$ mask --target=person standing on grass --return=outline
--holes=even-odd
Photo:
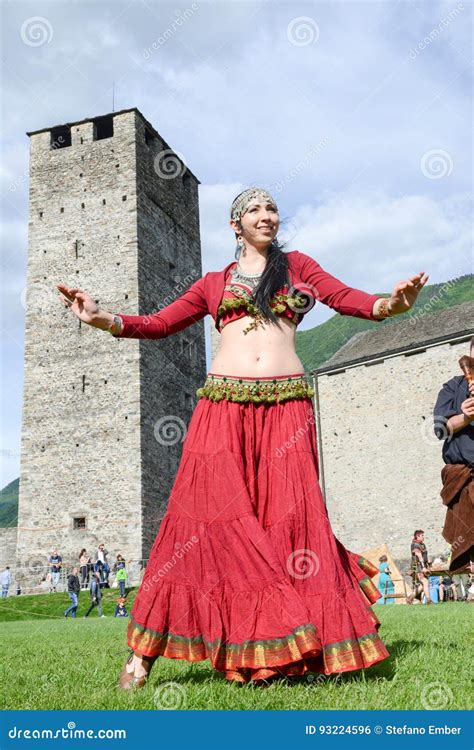
[[[393,596],[395,593],[395,588],[391,576],[391,572],[389,568],[388,559],[386,555],[382,555],[379,559],[379,574],[378,589],[382,595],[382,600],[379,604],[394,604],[395,602]]]
[[[461,374],[455,376],[443,384],[433,410],[434,431],[438,439],[443,441],[442,450],[442,458],[445,464],[441,471],[441,480],[443,484],[440,495],[446,510],[444,525],[441,533],[445,541],[451,545],[448,573],[462,572],[468,568],[474,573],[474,381],[469,382],[468,375]],[[474,336],[471,337],[469,349],[471,362],[474,358]],[[469,355],[465,354],[467,361],[469,361]]]
[[[410,547],[411,555],[413,580],[415,592],[417,587],[417,581],[422,585],[427,605],[432,604],[429,588],[428,574],[429,570],[427,549],[424,543],[424,531],[420,529],[414,531],[414,535]]]
[[[54,549],[52,554],[47,561],[50,563],[51,581],[51,585],[50,592],[57,592],[57,587],[59,583],[61,571],[62,563],[62,558],[58,553],[57,549]]]
[[[76,615],[78,606],[78,600],[81,586],[78,575],[78,568],[74,567],[68,577],[67,582],[68,594],[71,601],[71,605],[66,609],[64,613],[64,617],[67,617],[69,613],[71,613],[71,617],[75,619]]]
[[[90,587],[91,604],[84,617],[88,617],[92,610],[97,606],[99,617],[106,617],[103,613],[102,607],[101,582],[101,574],[99,569],[95,569],[91,580]]]
[[[90,557],[87,552],[86,548],[83,548],[80,553],[79,558],[79,563],[81,574],[81,587],[86,588],[89,583],[89,566],[91,562]]]
[[[120,591],[120,597],[124,598],[126,596],[125,591],[125,586],[127,575],[125,565],[125,560],[122,555],[118,554],[116,562],[114,565],[114,570],[119,587]]]
[[[1,573],[1,583],[2,587],[1,598],[7,598],[10,585],[12,581],[12,574],[9,566],[6,566],[5,570]]]
[[[110,567],[107,560],[108,550],[105,549],[105,546],[102,542],[98,547],[98,548],[95,554],[95,558],[94,563],[101,562],[102,566],[101,572],[102,580],[104,587],[109,588],[108,580],[110,571]]]

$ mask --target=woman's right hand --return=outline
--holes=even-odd
[[[88,293],[78,288],[69,288],[64,284],[57,284],[56,287],[62,293],[71,298],[71,301],[67,301],[62,297],[60,297],[65,307],[70,310],[83,322],[90,325],[92,324],[100,309],[97,303],[91,297]]]

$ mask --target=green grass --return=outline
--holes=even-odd
[[[90,618],[63,619],[62,612],[68,600],[64,593],[31,597],[12,597],[0,602],[0,619],[1,677],[4,709],[157,709],[164,705],[182,709],[424,709],[422,694],[433,708],[469,709],[470,681],[468,654],[472,649],[472,607],[464,602],[432,606],[373,606],[382,624],[380,634],[391,654],[390,658],[365,670],[324,677],[313,676],[313,682],[277,681],[264,688],[230,683],[206,661],[194,663],[160,658],[155,663],[147,686],[141,690],[122,692],[115,688],[116,680],[127,655],[126,634],[127,619],[112,618],[99,619],[95,610]],[[106,591],[104,613],[111,615],[116,592]],[[83,594],[80,609],[84,613],[88,596]]]
[[[63,612],[72,603],[66,593],[57,593],[55,594],[10,596],[6,599],[0,599],[0,622],[24,620],[49,619],[56,619],[63,620]],[[105,616],[113,616],[119,593],[119,589],[102,589],[102,606]],[[83,616],[90,605],[90,595],[88,590],[82,590],[79,597],[78,617]],[[127,589],[127,610],[129,611],[135,597],[137,588]],[[90,616],[96,619],[97,613],[95,608]]]

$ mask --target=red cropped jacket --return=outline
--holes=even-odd
[[[113,335],[117,338],[158,339],[165,338],[186,328],[210,314],[213,318],[216,327],[216,315],[223,295],[226,273],[230,266],[237,264],[234,259],[221,271],[209,272],[195,282],[173,302],[157,312],[145,315],[133,315],[118,313],[122,321],[122,332]],[[372,310],[379,295],[371,294],[348,286],[327,272],[311,257],[296,250],[287,253],[291,286],[291,291],[299,290],[309,295],[314,302],[306,312],[319,300],[341,314],[372,320],[381,320],[373,317]]]

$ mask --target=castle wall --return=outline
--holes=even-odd
[[[396,559],[408,559],[413,530],[423,528],[429,554],[434,555],[449,549],[441,534],[444,523],[445,508],[439,495],[442,486],[440,472],[444,465],[441,454],[442,443],[433,432],[433,410],[439,392],[446,381],[461,373],[457,360],[469,351],[469,342],[442,344],[408,356],[398,355],[369,366],[356,366],[334,375],[320,374],[317,379],[320,405],[321,425],[320,435],[327,509],[335,534],[346,547],[357,553],[386,542]]]

